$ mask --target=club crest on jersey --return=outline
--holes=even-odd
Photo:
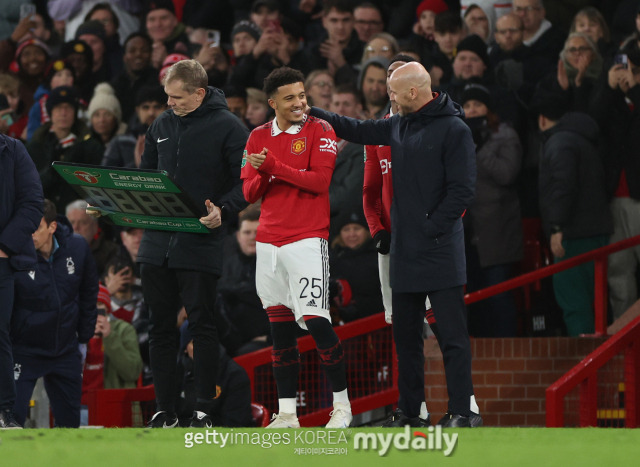
[[[247,162],[247,154],[248,154],[247,150],[244,150],[243,155],[243,156],[241,164],[241,168],[244,168]]]
[[[334,154],[338,153],[337,152],[337,141],[334,140],[329,138],[320,138],[321,144],[319,149],[323,152],[331,152]]]
[[[291,152],[296,155],[299,155],[303,153],[306,149],[306,137],[295,139],[294,139],[291,144]]]

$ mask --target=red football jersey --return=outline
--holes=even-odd
[[[328,190],[334,169],[337,150],[337,140],[334,130],[326,121],[309,116],[300,124],[292,126],[284,132],[278,128],[275,119],[253,130],[246,144],[242,165],[243,193],[248,202],[253,203],[262,198],[260,221],[256,241],[280,246],[303,239],[316,237],[327,239],[330,219],[330,210]],[[257,171],[246,160],[247,154],[259,154],[264,148],[268,150],[266,159]]]
[[[390,211],[391,207],[393,190],[392,188],[391,159],[391,148],[388,146],[377,146],[367,145],[365,148],[365,159],[363,193],[363,204],[364,212],[372,237],[380,230],[391,231]],[[388,114],[385,118],[389,118]]]

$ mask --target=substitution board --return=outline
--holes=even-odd
[[[60,162],[56,161],[51,165],[77,193],[91,205],[90,209],[97,210],[116,225],[127,227],[196,233],[209,233],[208,229],[199,222],[199,217],[206,215],[205,207],[198,208],[194,201],[174,182],[170,179],[166,171],[160,171],[109,167]]]

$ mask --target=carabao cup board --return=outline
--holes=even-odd
[[[165,171],[151,171],[108,167],[59,162],[53,162],[52,166],[75,191],[92,206],[116,225],[127,227],[196,233],[208,233],[208,229],[199,222],[199,217],[204,214],[204,206],[200,210],[190,197],[170,179]]]

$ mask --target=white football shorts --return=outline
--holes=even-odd
[[[284,305],[292,310],[296,321],[301,328],[307,329],[304,320],[304,316],[323,316],[331,322],[329,308],[329,269],[328,244],[325,239],[317,238],[308,238],[278,247],[267,243],[256,242],[257,265],[256,270],[256,286],[258,295],[265,309],[272,306]]]

